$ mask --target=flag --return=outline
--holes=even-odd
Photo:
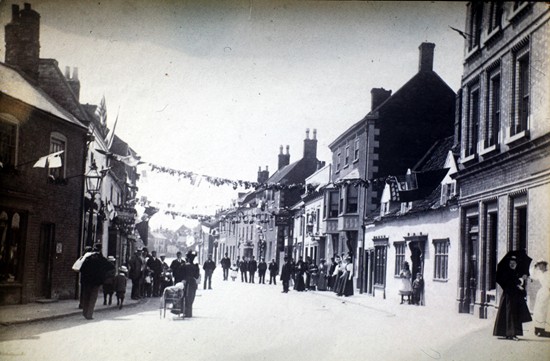
[[[107,111],[106,107],[105,96],[103,95],[99,106],[96,111],[97,115],[98,115],[100,122],[101,125],[106,126],[107,122]]]
[[[118,121],[119,112],[117,112],[117,116],[114,124],[112,130],[110,130],[106,138],[107,142],[107,148],[109,151],[111,147],[114,139],[116,126]]]
[[[471,35],[460,30],[453,27],[449,26],[452,30],[456,32],[465,39],[471,38]]]
[[[113,154],[113,156],[116,160],[121,162],[129,166],[134,167],[140,164],[142,164],[145,162],[142,162],[137,158],[132,155],[124,156],[122,156],[117,154]]]
[[[58,151],[39,158],[35,163],[33,167],[47,168],[45,167],[53,168],[57,168],[62,167],[62,161],[60,155],[65,151],[61,150],[63,151]]]

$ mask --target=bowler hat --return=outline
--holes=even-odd
[[[119,269],[120,273],[121,272],[127,273],[128,271],[127,267],[125,266],[120,266]]]
[[[115,260],[117,259],[113,256],[108,256],[107,260],[113,262],[117,261]]]

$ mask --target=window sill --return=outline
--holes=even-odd
[[[501,26],[498,26],[498,27],[494,29],[489,33],[487,35],[485,41],[484,39],[484,44],[488,44],[495,40],[498,36],[498,35],[502,33],[502,29]]]
[[[471,155],[461,158],[460,162],[461,164],[465,164],[473,162],[476,158],[476,154],[471,154]]]
[[[433,281],[433,282],[444,283],[448,283],[448,279],[438,279],[434,278]]]
[[[497,152],[499,149],[498,145],[496,144],[495,144],[491,146],[483,149],[479,152],[479,155],[483,156],[484,155],[489,155],[489,154]]]
[[[353,161],[354,164],[358,162],[359,162],[359,158],[355,159]]]
[[[465,61],[467,61],[472,60],[470,59],[476,56],[476,55],[480,53],[480,47],[481,46],[477,45],[471,49],[466,55],[465,57]]]
[[[519,5],[517,9],[513,10],[513,8],[508,19],[511,23],[512,22],[518,19],[521,13],[522,15],[523,11],[527,9],[527,7],[531,4],[527,1],[526,1]]]
[[[529,131],[527,130],[525,130],[511,136],[507,139],[505,143],[508,145],[510,145],[520,140],[527,140],[529,136]]]

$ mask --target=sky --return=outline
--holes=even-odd
[[[463,38],[449,27],[464,29],[466,2],[294,1],[164,1],[128,0],[122,1],[46,0],[29,2],[41,14],[40,58],[55,58],[63,72],[66,66],[77,67],[81,84],[80,103],[98,104],[105,95],[108,113],[108,125],[112,128],[117,117],[116,134],[137,151],[143,161],[157,165],[222,178],[256,181],[258,168],[268,166],[272,175],[276,169],[280,145],[290,145],[291,163],[302,158],[306,128],[317,129],[318,159],[330,162],[329,144],[352,125],[363,118],[370,110],[370,89],[380,87],[396,91],[418,71],[418,46],[425,41],[436,43],[434,69],[452,89],[459,90],[463,55]],[[170,180],[159,180],[149,173],[141,185],[141,194],[162,204],[179,202],[186,211],[209,212],[213,207],[227,205],[227,198],[235,198],[235,191],[230,187],[189,186],[188,182],[161,174]],[[23,5],[23,1],[0,1],[0,36],[4,40],[4,27],[10,20],[12,3]],[[1,41],[0,60],[4,60],[4,41]]]

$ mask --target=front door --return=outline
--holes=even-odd
[[[47,298],[48,299],[52,297],[52,282],[53,260],[55,256],[54,252],[55,226],[53,223],[45,223],[41,225],[40,239],[37,269],[37,286],[36,293],[37,297]]]

